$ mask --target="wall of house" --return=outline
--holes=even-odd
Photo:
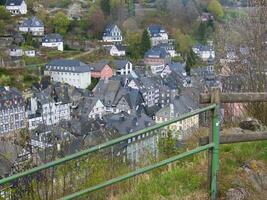
[[[91,84],[91,72],[78,73],[54,71],[44,71],[44,75],[49,76],[51,76],[51,79],[56,82],[67,83],[78,88],[85,89]]]
[[[21,5],[17,6],[6,6],[6,9],[11,13],[14,15],[23,14],[27,14],[27,6],[25,2],[23,1]]]
[[[43,47],[56,48],[60,51],[64,51],[64,47],[63,42],[50,42],[52,43],[46,42],[42,42],[42,45]]]

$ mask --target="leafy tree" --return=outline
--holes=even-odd
[[[176,141],[173,137],[172,132],[170,129],[167,132],[167,134],[162,136],[159,141],[158,146],[159,146],[159,150],[160,154],[164,157],[169,157],[173,155],[176,151]]]
[[[197,62],[197,56],[193,51],[191,48],[190,51],[187,55],[186,62],[186,71],[189,76],[190,74],[191,69]]]
[[[100,2],[100,6],[103,12],[107,17],[108,15],[109,17],[111,8],[110,1],[111,0],[101,0]]]
[[[192,48],[193,44],[192,38],[188,35],[183,33],[178,29],[175,33],[174,37],[175,41],[175,47],[176,51],[180,52],[182,56],[182,57],[186,58],[186,55],[189,53],[191,48]]]
[[[151,43],[149,34],[146,28],[143,32],[142,36],[141,45],[141,52],[143,56],[151,47]]]
[[[216,17],[220,19],[221,18],[224,16],[224,12],[222,6],[218,0],[211,0],[208,5],[208,11],[215,15]]]
[[[4,6],[0,6],[0,19],[2,20],[6,20],[10,19],[10,13],[6,10]]]
[[[55,16],[53,20],[53,24],[55,28],[55,31],[63,35],[65,35],[67,31],[70,24],[70,22],[67,16],[62,12],[58,12]]]
[[[3,34],[5,29],[5,24],[3,20],[0,20],[0,34]]]
[[[137,59],[141,58],[141,54],[140,45],[141,37],[142,37],[140,33],[139,32],[131,33],[133,32],[129,33],[129,31],[126,35],[126,36],[125,40],[128,45],[127,48],[127,55],[133,59]]]
[[[103,12],[99,6],[91,6],[88,12],[87,19],[88,19],[88,23],[90,30],[94,36],[96,38],[100,38],[102,34],[103,29],[105,24],[105,17]]]

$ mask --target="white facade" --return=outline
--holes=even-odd
[[[161,73],[164,69],[165,67],[165,65],[163,64],[159,65],[151,65],[150,68],[152,73],[155,74]]]
[[[10,56],[13,57],[22,57],[23,55],[23,50],[19,48],[12,48],[14,49],[10,49]]]
[[[114,45],[113,45],[110,50],[110,55],[113,56],[125,56],[126,54],[125,50],[118,50],[118,48]]]
[[[106,110],[104,104],[99,100],[97,100],[96,103],[92,109],[88,116],[88,118],[92,118],[101,117],[105,114]]]
[[[131,73],[133,69],[133,66],[131,62],[127,62],[127,64],[126,64],[122,67],[116,70],[116,73],[120,75],[127,75]]]
[[[123,38],[122,37],[122,33],[118,26],[116,25],[109,25],[107,26],[102,38],[104,42],[121,42]]]
[[[70,85],[74,86],[78,88],[85,89],[91,84],[91,72],[83,72],[79,73],[75,72],[69,72],[51,71],[45,70],[43,75],[50,76],[52,81],[64,83],[68,83]]]
[[[27,5],[24,0],[23,0],[20,5],[16,5],[16,4],[11,2],[11,3],[6,5],[6,9],[13,15],[18,15],[23,14],[21,15],[27,14]]]
[[[36,51],[34,50],[24,50],[24,55],[28,57],[35,57],[36,55]]]
[[[43,47],[53,48],[57,48],[57,50],[62,51],[64,51],[64,45],[63,41],[59,42],[47,42],[43,41],[42,44]]]
[[[27,33],[32,33],[32,35],[36,36],[40,36],[44,35],[44,27],[21,27],[20,25],[19,30],[20,32]]]
[[[41,124],[49,125],[53,125],[61,121],[62,120],[70,120],[70,103],[65,103],[50,101],[51,102],[47,102],[41,105],[42,106],[41,110],[42,110],[41,116],[39,116],[29,117],[29,129],[31,130],[37,128],[38,125]],[[31,105],[37,105],[37,99],[35,98],[31,98]],[[37,109],[36,110],[36,106],[32,106],[32,108],[31,113],[35,113]]]
[[[160,33],[160,36],[155,37],[151,37],[151,42],[152,46],[155,46],[162,43],[167,43],[169,38],[168,39],[168,34],[165,32]]]

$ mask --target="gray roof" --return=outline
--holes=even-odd
[[[165,48],[158,47],[154,47],[152,48],[145,53],[145,58],[161,58],[165,59],[166,57],[170,57],[170,55],[166,50]]]
[[[108,24],[105,28],[103,35],[104,36],[112,36],[112,34],[111,34],[116,25],[114,24]]]
[[[59,42],[63,42],[63,37],[59,34],[55,33],[53,34],[49,34],[45,35],[42,41],[44,43]]]
[[[117,114],[112,114],[104,117],[104,119],[107,123],[108,127],[112,127],[116,129],[120,134],[127,134],[141,130],[150,126],[154,125],[155,123],[152,119],[143,113],[142,113],[139,115],[130,115],[124,112]]]
[[[36,17],[35,16],[29,19],[27,19],[24,21],[23,22],[20,26],[21,27],[44,27],[44,26],[43,22]]]
[[[0,110],[9,109],[7,108],[23,106],[24,104],[24,102],[21,94],[16,88],[12,88],[0,86]]]
[[[148,30],[151,36],[154,37],[159,37],[160,36],[160,32],[161,34],[163,31],[163,33],[167,31],[160,25],[150,25],[148,28]]]
[[[125,68],[126,64],[130,61],[126,60],[115,60],[114,62],[113,60],[114,66],[115,64],[116,69],[121,69]]]
[[[102,69],[106,66],[104,65],[109,65],[109,61],[107,60],[103,60],[99,61],[100,62],[90,64],[92,71],[97,71],[98,72],[102,71]]]
[[[66,72],[79,73],[90,72],[90,67],[86,64],[80,61],[76,60],[75,60],[58,59],[54,60],[53,60],[46,65],[45,68],[46,71],[55,71]]]
[[[6,0],[6,6],[16,6],[21,5],[24,0]]]

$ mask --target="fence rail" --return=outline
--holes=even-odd
[[[213,137],[209,144],[205,145],[167,159],[145,167],[116,178],[114,178],[98,185],[89,188],[72,194],[61,199],[74,199],[90,192],[98,190],[117,183],[127,179],[131,178],[140,174],[145,173],[157,168],[193,155],[209,149],[212,151],[212,155],[211,194],[211,199],[215,200],[217,195],[217,185],[216,180],[219,163],[219,122],[218,113],[219,107],[215,103],[204,108],[201,108],[185,114],[172,120],[158,124],[134,133],[129,134],[96,146],[65,157],[45,164],[31,169],[21,173],[16,174],[6,178],[0,180],[0,186],[6,184],[11,183],[19,179],[36,173],[46,169],[52,168],[65,163],[69,161],[75,160],[84,156],[112,146],[120,143],[124,141],[151,131],[154,131],[191,117],[208,111],[212,111],[212,117]],[[157,132],[154,134],[158,134]]]

